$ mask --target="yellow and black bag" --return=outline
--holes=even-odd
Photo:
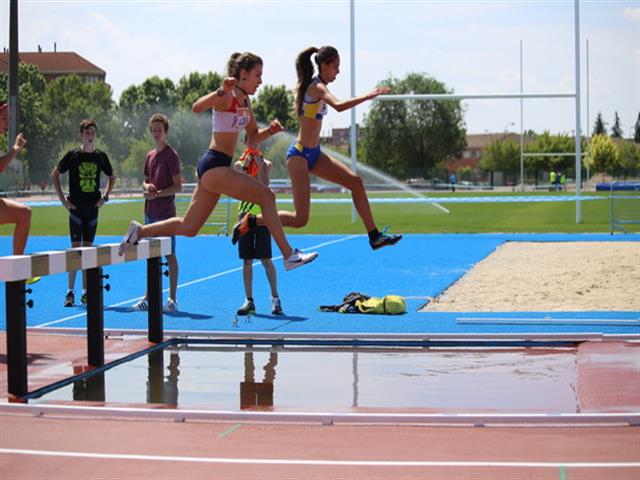
[[[406,304],[404,299],[402,296],[394,295],[386,295],[382,298],[376,297],[371,297],[365,301],[359,300],[356,301],[356,306],[361,313],[386,314],[402,314],[406,312]]]

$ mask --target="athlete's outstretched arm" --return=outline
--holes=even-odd
[[[336,97],[322,84],[317,84],[315,87],[320,95],[319,95],[326,103],[339,112],[352,108],[366,101],[374,98],[382,94],[388,93],[392,90],[388,87],[378,87],[367,94],[345,100],[341,100]]]

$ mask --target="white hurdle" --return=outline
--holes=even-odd
[[[104,324],[103,289],[109,289],[109,285],[103,286],[103,280],[109,276],[102,274],[102,267],[132,261],[147,260],[148,335],[150,342],[159,343],[163,341],[162,296],[161,257],[172,254],[172,242],[170,237],[159,237],[144,240],[129,248],[122,257],[118,255],[119,244],[107,244],[98,246],[74,248],[62,251],[41,252],[27,255],[16,255],[0,257],[0,281],[6,282],[6,295],[8,392],[10,396],[19,399],[28,394],[27,367],[26,321],[26,307],[34,305],[32,300],[26,301],[26,293],[32,293],[31,289],[26,288],[26,280],[33,277],[44,276],[86,269],[87,287],[87,334],[88,364],[95,367],[104,365]]]

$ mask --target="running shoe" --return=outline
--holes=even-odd
[[[317,252],[304,253],[297,249],[294,249],[289,257],[285,259],[283,259],[284,263],[285,270],[289,271],[296,268],[311,262],[318,256]]]
[[[66,295],[64,301],[64,307],[70,307],[74,306],[75,298],[74,299],[74,294],[72,291],[68,291]]]
[[[138,302],[131,306],[131,309],[135,311],[148,311],[148,306],[147,299],[145,297],[138,301]]]
[[[279,297],[272,297],[272,314],[275,315],[282,315],[283,311]]]
[[[81,300],[80,300],[82,305],[86,305],[87,303],[87,294],[85,291],[81,296]]]
[[[394,245],[402,239],[402,235],[392,234],[387,233],[388,228],[386,225],[383,230],[379,233],[377,237],[369,242],[372,249],[375,250],[382,248],[382,247]]]
[[[138,221],[132,220],[129,225],[128,230],[126,234],[121,242],[119,246],[118,255],[121,257],[129,246],[137,244],[138,240],[138,234],[140,229],[142,225]]]
[[[241,307],[237,310],[237,315],[244,316],[255,314],[255,312],[256,312],[254,303],[252,299],[245,299],[245,301]]]
[[[166,313],[173,313],[178,311],[177,302],[175,302],[172,298],[168,298],[167,301],[163,307],[163,312]]]
[[[234,225],[232,233],[232,244],[234,245],[238,242],[239,238],[245,235],[250,229],[250,223],[251,215],[247,212],[243,212],[237,223]]]

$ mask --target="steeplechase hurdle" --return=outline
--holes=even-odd
[[[147,259],[148,338],[151,343],[159,343],[163,341],[162,282],[162,268],[161,257],[172,254],[172,243],[170,237],[159,237],[141,241],[127,250],[123,256],[118,255],[118,244],[108,244],[92,247],[73,248],[68,250],[43,252],[26,255],[17,255],[0,257],[0,281],[6,282],[6,321],[8,391],[10,395],[19,398],[28,393],[27,369],[26,308],[33,305],[32,300],[26,301],[26,294],[32,291],[26,287],[26,279],[79,270],[86,270],[87,290],[87,341],[88,365],[96,367],[104,365],[104,331],[103,280],[109,276],[103,275],[102,267],[132,261]]]

